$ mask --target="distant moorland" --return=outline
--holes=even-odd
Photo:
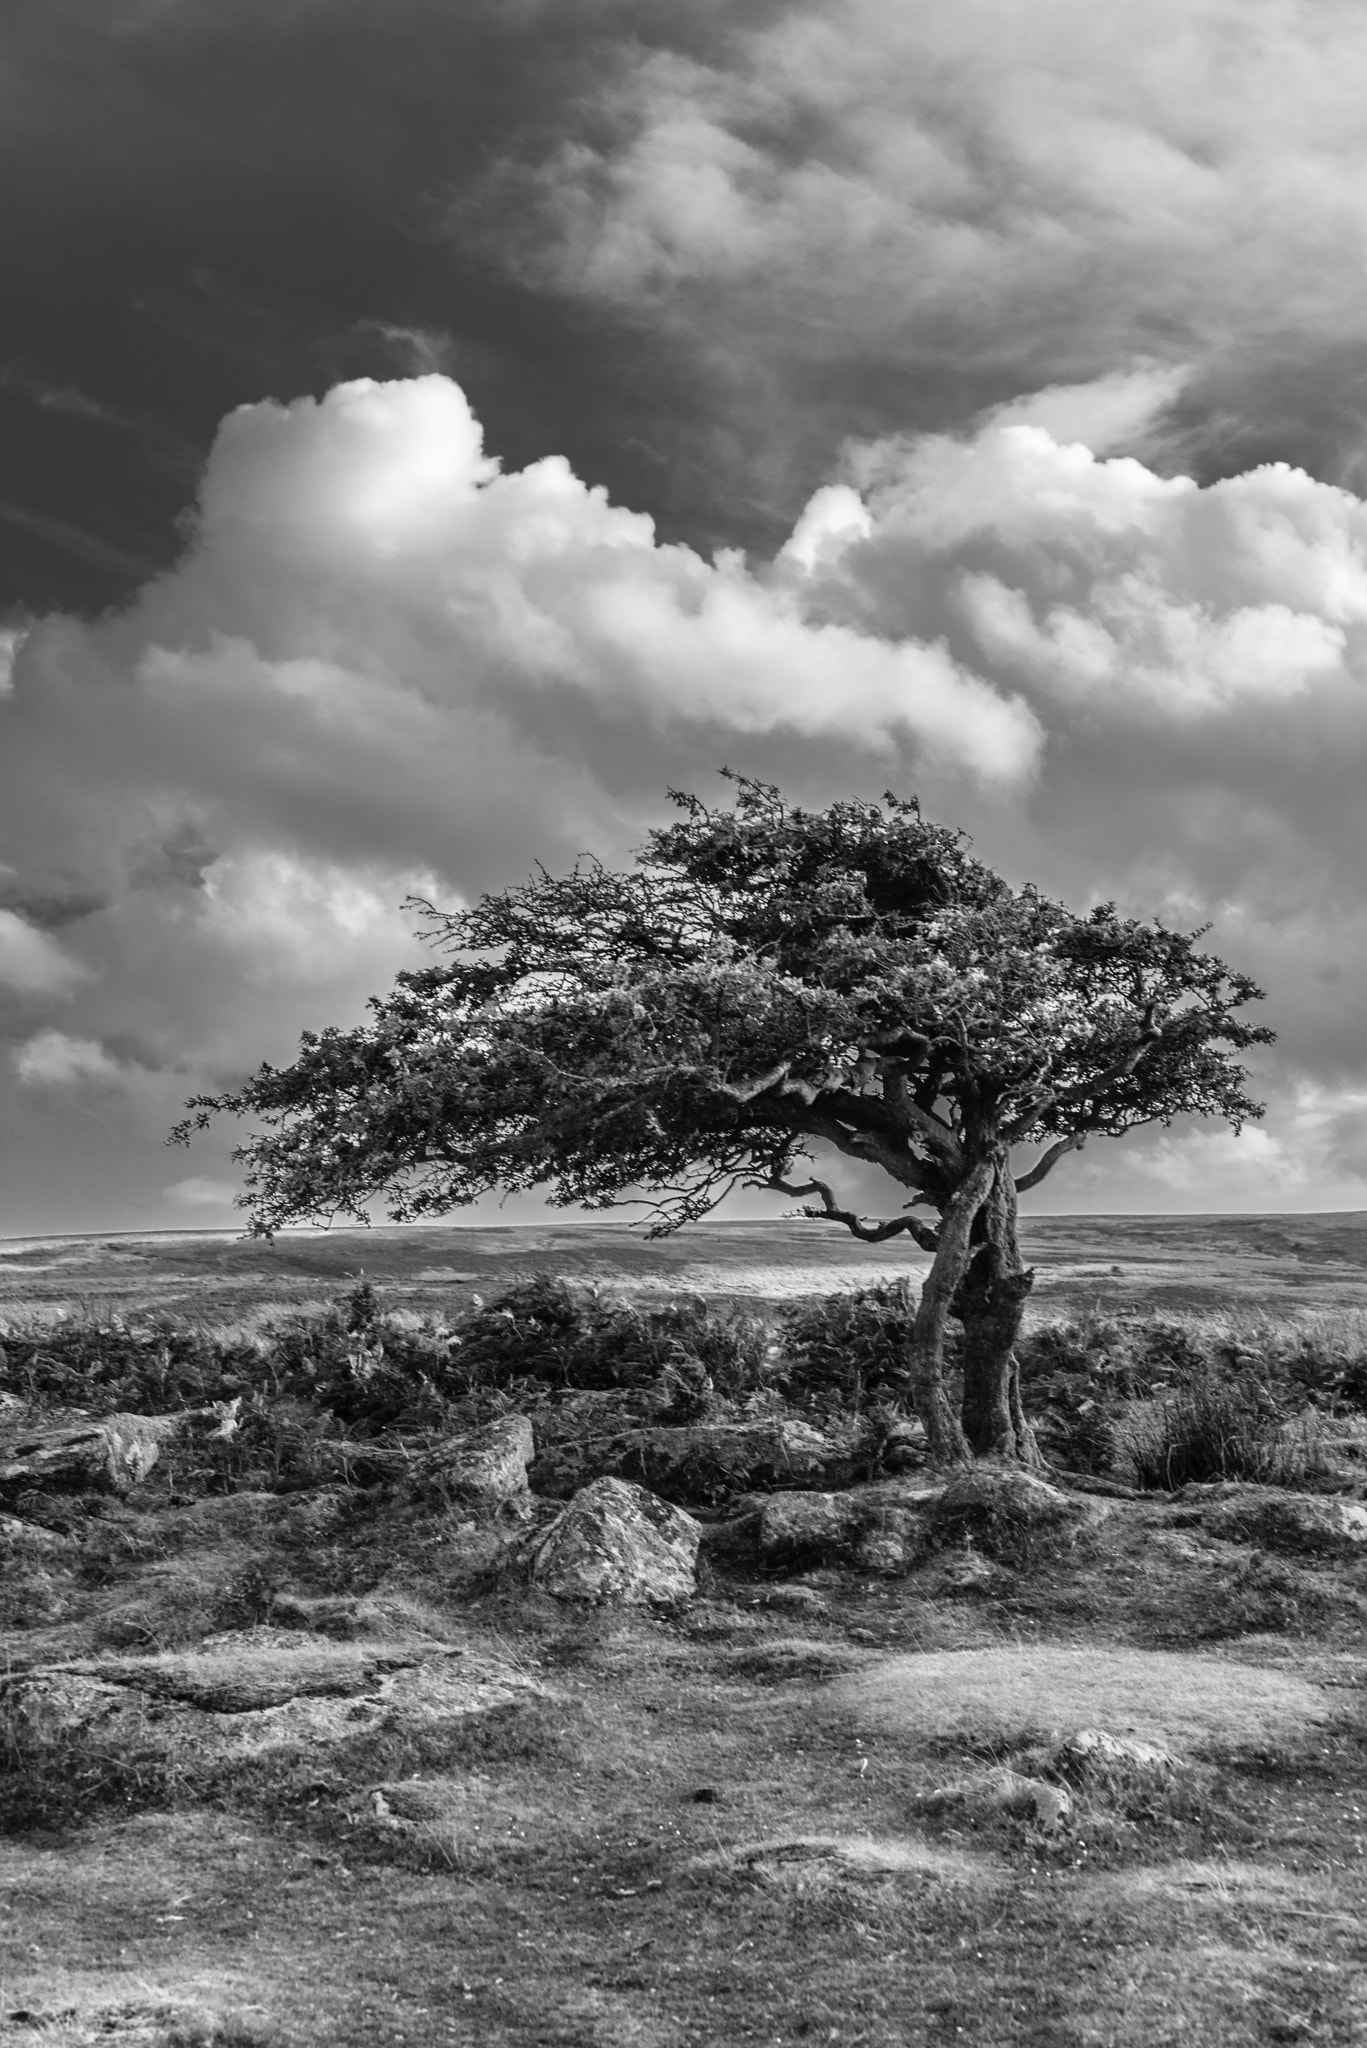
[[[229,1316],[274,1300],[300,1301],[329,1293],[361,1273],[399,1302],[431,1310],[542,1272],[634,1292],[697,1292],[710,1296],[779,1300],[923,1272],[926,1262],[904,1239],[873,1247],[803,1219],[709,1223],[651,1242],[625,1222],[594,1218],[525,1226],[292,1230],[268,1245],[225,1230],[0,1239],[0,1306],[118,1302]],[[1024,1219],[1022,1245],[1037,1271],[1035,1311],[1055,1315],[1091,1306],[1141,1310],[1256,1307],[1280,1311],[1367,1306],[1367,1211],[1313,1215],[1040,1216]]]

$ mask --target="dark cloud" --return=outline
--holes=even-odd
[[[1367,937],[1360,906],[1361,695],[1367,675],[1367,317],[1361,297],[1367,25],[1340,0],[1269,11],[1226,0],[1163,0],[1123,18],[1083,0],[910,9],[892,0],[212,0],[18,0],[0,36],[5,105],[0,362],[0,1036],[15,1229],[71,1220],[73,1173],[91,1217],[151,1218],[163,1197],[159,1137],[186,1092],[288,1052],[299,1027],[350,1018],[415,952],[397,905],[407,889],[467,895],[588,848],[622,858],[677,785],[705,787],[723,759],[814,802],[895,784],[971,830],[987,859],[1076,902],[1108,896],[1195,926],[1268,985],[1282,1044],[1259,1069],[1277,1111],[1250,1141],[1176,1134],[1128,1144],[1123,1171],[1088,1157],[1069,1186],[1096,1206],[1231,1200],[1261,1174],[1272,1207],[1356,1185]],[[230,1170],[211,1145],[174,1199],[205,1203]]]

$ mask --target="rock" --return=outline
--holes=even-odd
[[[915,1803],[921,1810],[932,1812],[956,1807],[973,1816],[990,1817],[1005,1814],[1025,1818],[1052,1832],[1066,1824],[1072,1813],[1073,1801],[1066,1787],[1023,1775],[1002,1767],[922,1795]]]
[[[797,1567],[844,1558],[852,1548],[857,1532],[856,1516],[848,1497],[822,1492],[787,1492],[776,1494],[764,1503],[759,1516],[758,1545],[761,1562],[771,1567]]]
[[[196,1430],[215,1437],[235,1434],[238,1401],[227,1403],[160,1416],[117,1413],[72,1423],[42,1426],[11,1437],[0,1448],[0,1496],[10,1498],[30,1490],[95,1491],[125,1494],[142,1482],[159,1459],[164,1446],[185,1431]]]
[[[815,1879],[826,1873],[835,1878],[844,1873],[872,1876],[900,1875],[975,1886],[997,1884],[1008,1878],[1008,1867],[979,1852],[972,1853],[907,1836],[877,1838],[864,1835],[788,1834],[727,1844],[692,1856],[684,1867],[699,1878],[714,1872],[731,1879],[738,1869],[769,1885],[791,1884],[809,1896]]]
[[[527,1505],[528,1467],[536,1452],[532,1422],[523,1414],[512,1414],[497,1419],[469,1435],[447,1441],[425,1456],[405,1488],[408,1494],[481,1514]]]
[[[941,1494],[932,1514],[932,1529],[939,1538],[960,1538],[968,1532],[990,1552],[1009,1551],[1027,1536],[1042,1535],[1071,1538],[1103,1519],[1110,1511],[1102,1501],[1075,1499],[1024,1469],[984,1465],[955,1477]]]
[[[844,1493],[779,1492],[765,1501],[759,1513],[758,1545],[761,1562],[775,1568],[841,1563],[884,1575],[905,1574],[923,1550],[922,1522],[913,1508],[885,1499],[881,1491],[859,1489]]]
[[[933,1596],[960,1597],[988,1595],[1005,1582],[1009,1582],[1009,1573],[967,1544],[961,1548],[948,1550],[938,1558],[924,1589]]]
[[[1177,1759],[1167,1749],[1126,1736],[1117,1736],[1101,1729],[1084,1728],[1066,1737],[1052,1752],[1051,1767],[1074,1781],[1089,1779],[1168,1779],[1177,1767]]]
[[[915,1470],[927,1461],[928,1448],[923,1425],[915,1418],[904,1418],[892,1423],[883,1444],[880,1459],[885,1470],[892,1472]]]
[[[59,1758],[73,1749],[89,1748],[90,1753],[143,1745],[147,1712],[151,1702],[147,1695],[82,1672],[59,1670],[19,1675],[0,1685],[0,1713],[4,1718],[11,1761]]]
[[[852,1560],[859,1570],[881,1576],[904,1576],[924,1553],[925,1537],[921,1519],[908,1510],[889,1506],[876,1506],[870,1503],[862,1507]]]
[[[1313,1555],[1346,1555],[1367,1544],[1367,1505],[1330,1497],[1293,1494],[1224,1500],[1205,1510],[1200,1523],[1208,1534],[1233,1541],[1250,1542],[1283,1551]]]
[[[816,1587],[798,1583],[768,1587],[754,1603],[763,1607],[818,1616],[828,1614],[828,1604]]]
[[[547,1687],[498,1659],[447,1644],[331,1644],[262,1629],[209,1639],[194,1653],[109,1659],[14,1677],[0,1686],[0,1715],[5,1716],[12,1751],[38,1765],[80,1753],[159,1760],[191,1775],[204,1768],[284,1749],[333,1747],[381,1730],[402,1733],[437,1732],[488,1714],[509,1712],[552,1697]]]
[[[0,1514],[0,1556],[54,1557],[72,1548],[70,1539],[60,1533],[10,1515]]]
[[[751,1421],[633,1428],[608,1435],[546,1445],[531,1471],[531,1482],[536,1491],[562,1498],[595,1477],[610,1476],[628,1479],[677,1504],[711,1506],[749,1491],[847,1484],[855,1475],[859,1459],[808,1424],[794,1418],[769,1418]]]
[[[671,1604],[691,1596],[696,1589],[696,1560],[702,1531],[696,1519],[631,1482],[606,1476],[583,1488],[526,1549],[531,1583],[556,1599],[630,1605]]]

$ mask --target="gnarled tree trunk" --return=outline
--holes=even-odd
[[[947,1326],[968,1269],[975,1222],[995,1180],[995,1162],[988,1158],[969,1167],[943,1211],[937,1252],[925,1281],[907,1345],[907,1375],[910,1394],[924,1428],[931,1457],[940,1462],[967,1463],[971,1460],[970,1442],[953,1412],[944,1383],[944,1349]]]
[[[1035,1467],[1042,1463],[1034,1434],[1023,1413],[1015,1348],[1035,1275],[1023,1263],[1018,1246],[1016,1190],[1008,1161],[1003,1155],[995,1164],[991,1184],[974,1218],[972,1251],[953,1303],[953,1314],[962,1322],[964,1334],[964,1382],[962,1423],[965,1440],[977,1456],[997,1456]]]

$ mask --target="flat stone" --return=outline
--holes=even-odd
[[[988,1855],[954,1849],[913,1836],[880,1837],[860,1834],[792,1833],[746,1840],[693,1856],[686,1867],[695,1874],[730,1873],[742,1868],[761,1878],[782,1884],[786,1872],[800,1882],[815,1868],[826,1867],[834,1876],[844,1872],[872,1875],[930,1878],[949,1883],[975,1885],[999,1883],[1009,1876],[1006,1866]]]
[[[1248,1499],[1231,1498],[1216,1503],[1201,1515],[1201,1525],[1208,1534],[1234,1541],[1250,1542],[1287,1552],[1323,1556],[1350,1555],[1367,1543],[1367,1505],[1332,1497],[1284,1493]]]
[[[492,1656],[428,1643],[400,1653],[392,1643],[340,1645],[290,1637],[286,1632],[256,1631],[210,1640],[197,1652],[154,1658],[122,1658],[23,1674],[0,1686],[0,1710],[7,1718],[14,1747],[34,1761],[85,1749],[163,1757],[189,1772],[239,1757],[292,1748],[330,1747],[381,1729],[436,1730],[480,1716],[513,1710],[553,1696],[546,1686]]]

